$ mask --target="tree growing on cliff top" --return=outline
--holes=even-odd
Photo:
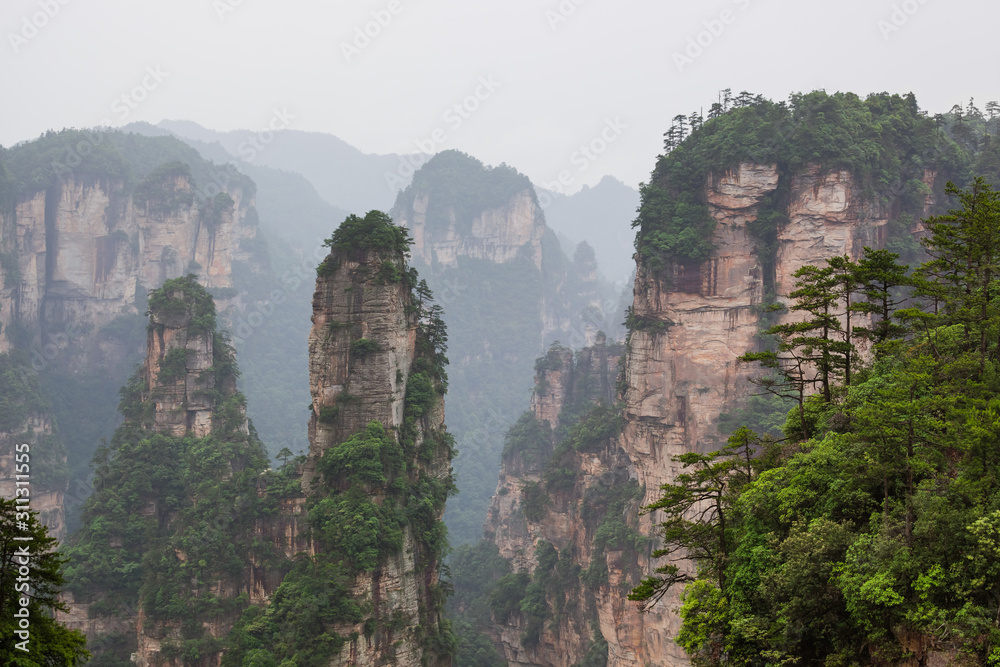
[[[359,250],[376,249],[407,254],[412,241],[407,228],[395,225],[389,215],[381,211],[371,210],[363,218],[353,214],[347,217],[328,239],[324,240],[324,246],[334,249],[349,250]]]
[[[857,286],[880,319],[870,334],[880,345],[847,386],[807,400],[809,436],[776,448],[757,474],[724,504],[725,532],[717,518],[721,484],[708,475],[714,455],[688,454],[707,482],[700,506],[687,505],[691,474],[680,475],[661,503],[669,503],[665,551],[686,535],[697,539],[690,551],[699,569],[683,593],[678,641],[697,666],[776,664],[847,665],[930,661],[932,651],[949,652],[971,665],[996,665],[1000,659],[1000,548],[1000,399],[1000,312],[996,282],[1000,216],[996,193],[978,179],[969,191],[949,187],[962,207],[926,222],[932,234],[924,240],[933,258],[918,271],[916,289],[929,313],[915,307],[890,313],[899,297],[890,292],[905,273],[891,254],[867,253]],[[898,339],[884,322],[901,314],[924,327],[919,333]],[[798,414],[791,412],[785,429],[789,440],[795,440]],[[702,523],[680,532],[674,527],[680,519]],[[685,506],[697,512],[707,508],[705,516],[684,516]],[[633,592],[633,597],[657,590],[650,584]]]

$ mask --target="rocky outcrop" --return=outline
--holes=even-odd
[[[593,343],[600,331],[611,333],[619,328],[618,295],[599,277],[593,250],[584,244],[572,259],[565,255],[554,232],[548,227],[530,179],[505,165],[490,167],[458,151],[445,151],[433,157],[414,176],[413,182],[398,198],[390,215],[409,230],[414,240],[411,251],[414,263],[442,303],[449,326],[449,353],[454,371],[449,400],[450,421],[463,454],[455,460],[457,477],[464,480],[461,505],[452,504],[448,517],[449,530],[459,543],[478,539],[482,520],[488,506],[503,444],[503,433],[524,408],[522,395],[511,388],[531,386],[532,362],[555,340],[576,349]]]
[[[391,262],[400,260],[383,258],[376,252],[346,253],[326,258],[324,265],[336,264],[333,275],[319,277],[313,300],[313,325],[309,337],[310,389],[313,401],[313,415],[309,423],[311,449],[306,466],[305,484],[310,484],[315,478],[315,465],[329,447],[345,440],[374,420],[393,428],[402,426],[407,377],[414,358],[417,330],[417,323],[407,287],[401,282],[382,282],[375,273],[383,261]]]
[[[270,473],[266,469],[267,457],[247,418],[244,398],[237,392],[235,351],[217,331],[213,297],[191,276],[169,280],[150,294],[147,358],[122,392],[121,410],[125,420],[95,471],[94,492],[83,513],[83,527],[68,551],[81,577],[71,577],[65,601],[69,609],[59,620],[82,631],[105,653],[130,656],[134,663],[148,667],[172,667],[187,663],[184,657],[197,647],[199,664],[217,665],[222,657],[221,643],[248,602],[263,602],[279,584],[283,565],[266,542],[282,548],[296,546],[296,503],[290,498],[288,522],[252,520],[264,514],[262,503]],[[115,561],[102,562],[108,549],[117,550]],[[140,595],[151,586],[157,595]]]
[[[220,306],[239,306],[243,300],[233,280],[233,263],[254,259],[247,246],[257,235],[253,193],[235,181],[227,191],[208,198],[196,189],[188,168],[178,164],[174,168],[154,171],[136,187],[110,169],[104,177],[67,173],[36,190],[24,187],[7,207],[0,207],[0,324],[0,354],[16,348],[27,354],[33,371],[53,376],[72,377],[82,384],[106,377],[109,393],[126,378],[141,348],[138,338],[120,333],[129,327],[114,328],[127,318],[139,319],[146,307],[146,295],[166,280],[193,272],[203,284],[227,295]],[[48,525],[64,538],[66,518],[61,494],[42,497]],[[99,438],[74,443],[71,430],[67,438],[75,470],[85,467]],[[196,408],[198,398],[176,395],[179,401]],[[199,358],[211,357],[211,348],[202,348]],[[0,450],[0,458],[7,460],[5,443]],[[0,485],[10,482],[0,470]],[[88,486],[78,477],[75,482],[80,489]],[[23,181],[30,181],[29,174],[17,174]],[[39,417],[53,422],[51,413]],[[110,419],[104,413],[94,421]]]
[[[680,469],[673,457],[690,451],[708,452],[718,448],[726,437],[718,429],[718,417],[739,407],[749,392],[748,375],[756,369],[742,366],[737,357],[757,347],[761,308],[768,292],[786,303],[798,268],[844,254],[857,260],[865,246],[882,247],[889,213],[865,200],[850,173],[811,166],[791,175],[779,173],[778,165],[744,163],[733,169],[708,175],[702,197],[715,224],[712,255],[701,263],[676,262],[656,271],[639,260],[620,397],[622,401],[620,436],[591,454],[546,452],[547,463],[535,468],[511,466],[516,459],[506,459],[487,523],[487,533],[516,570],[533,571],[540,542],[550,543],[586,574],[604,558],[608,574],[593,578],[584,575],[582,587],[569,598],[591,616],[565,614],[545,629],[536,644],[524,646],[524,627],[509,623],[498,626],[497,636],[512,664],[568,667],[582,660],[593,641],[606,641],[608,666],[687,665],[687,656],[673,641],[681,624],[676,614],[680,591],[676,589],[645,614],[624,595],[659,564],[649,556],[656,545],[656,512],[629,521],[640,540],[635,549],[598,548],[582,508],[593,507],[601,489],[635,484],[636,495],[620,497],[617,509],[638,517],[638,508],[659,498],[661,485],[672,481]],[[556,418],[566,405],[565,351],[552,351],[539,365],[532,408],[537,418],[566,428],[565,417]],[[780,220],[770,257],[750,229],[764,209]],[[552,470],[560,466],[574,475],[572,486],[559,487]],[[539,517],[537,491],[543,488],[549,499]],[[534,519],[526,518],[524,509],[534,500]],[[788,179],[782,195],[777,190]]]
[[[135,312],[144,295],[168,279],[194,272],[208,288],[233,288],[232,263],[252,257],[240,243],[257,235],[252,197],[236,186],[214,198],[212,207],[196,201],[190,176],[183,173],[160,178],[158,199],[137,200],[121,180],[68,177],[47,190],[21,197],[12,214],[0,219],[0,245],[11,261],[4,263],[4,286],[0,293],[0,317],[43,332],[96,331],[120,315]],[[12,343],[0,338],[0,351],[6,351]],[[83,367],[87,359],[75,359],[75,367]]]
[[[444,404],[434,384],[433,328],[441,324],[434,313],[412,295],[408,270],[401,252],[385,249],[336,247],[320,267],[313,303],[313,326],[309,336],[310,386],[314,408],[309,425],[310,447],[302,485],[308,495],[317,499],[347,492],[363,482],[347,473],[338,482],[319,470],[325,454],[376,422],[400,442],[407,467],[398,479],[364,484],[367,495],[390,507],[400,502],[398,487],[408,485],[408,495],[427,483],[442,489],[451,485],[450,448],[444,425]],[[432,639],[442,634],[439,582],[440,551],[428,542],[427,529],[409,522],[401,525],[402,541],[399,549],[383,555],[372,569],[356,573],[350,588],[351,597],[369,611],[363,621],[334,624],[331,630],[348,640],[330,665],[369,667],[387,664],[414,667],[421,665],[450,665],[450,656]],[[346,556],[320,541],[315,543],[315,560],[341,560]],[[444,509],[443,496],[436,502],[428,498],[432,523],[440,522]]]
[[[143,376],[153,409],[153,427],[156,431],[177,437],[188,435],[201,439],[211,434],[217,395],[230,396],[236,392],[235,377],[225,386],[216,387],[216,374],[212,371],[216,358],[214,348],[215,330],[202,319],[210,316],[214,323],[214,312],[209,312],[206,304],[193,302],[180,286],[162,290],[157,296],[161,303],[151,304],[150,321],[147,331],[147,352]]]
[[[534,582],[545,582],[547,611],[540,627],[524,614],[516,614],[498,625],[493,635],[511,665],[546,665],[568,667],[581,661],[588,651],[616,634],[626,606],[615,600],[623,580],[636,571],[635,553],[597,539],[598,528],[607,521],[609,506],[631,494],[624,504],[637,512],[635,483],[629,479],[629,463],[612,437],[555,447],[568,426],[559,420],[574,420],[587,413],[592,427],[604,419],[614,420],[614,409],[590,413],[595,404],[609,405],[614,401],[623,345],[607,342],[601,335],[596,344],[575,354],[567,348],[554,346],[538,361],[530,416],[547,427],[542,431],[550,436],[542,450],[529,457],[516,443],[505,454],[497,490],[493,498],[485,527],[486,537],[497,545],[500,555],[511,562],[513,571],[528,573]],[[552,551],[594,577],[572,578],[554,574],[550,563]],[[563,471],[558,478],[550,473],[555,469]],[[626,509],[616,504],[613,513]],[[626,492],[616,499],[618,489]]]
[[[634,293],[634,323],[626,364],[622,450],[632,462],[638,482],[645,490],[643,505],[657,499],[662,484],[672,481],[679,469],[671,457],[690,451],[708,452],[718,448],[726,437],[716,428],[719,415],[733,410],[748,393],[747,376],[756,369],[741,366],[736,358],[755,347],[759,316],[755,307],[762,302],[766,267],[757,242],[749,235],[746,225],[756,219],[763,197],[777,188],[779,176],[776,166],[745,163],[732,172],[711,175],[704,193],[716,225],[712,257],[699,265],[676,267],[668,277],[639,264]],[[813,165],[791,176],[785,223],[777,231],[778,246],[773,262],[773,288],[780,302],[794,289],[792,273],[806,264],[823,265],[830,256],[846,254],[856,260],[865,246],[882,247],[888,214],[863,200],[851,175],[845,171],[824,171]],[[680,624],[676,613],[679,591],[675,590],[645,615],[630,605],[617,641],[610,640],[609,665],[679,665],[688,662],[684,652],[672,642]],[[658,519],[655,513],[642,516],[639,531],[650,536]],[[639,564],[642,571],[649,574],[657,564],[644,553]]]
[[[541,270],[542,256],[541,242],[545,232],[544,216],[530,187],[518,193],[503,206],[478,211],[470,222],[458,222],[454,208],[448,211],[448,224],[439,228],[428,226],[427,215],[431,193],[423,192],[416,195],[411,209],[402,211],[402,215],[397,221],[410,229],[414,240],[413,255],[428,266],[437,265],[449,268],[457,266],[459,256],[486,260],[496,264],[506,263],[522,252],[527,252],[537,269]]]
[[[885,242],[885,226],[888,221],[888,215],[879,211],[878,207],[863,200],[850,173],[843,170],[828,172],[812,165],[792,177],[790,200],[788,208],[789,223],[779,230],[778,238],[779,246],[775,263],[775,282],[777,294],[782,298],[794,289],[794,272],[806,265],[823,265],[829,257],[846,254],[854,259],[861,257],[865,246],[882,247]]]

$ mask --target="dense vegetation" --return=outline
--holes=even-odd
[[[215,330],[215,308],[210,295],[190,276],[169,281],[149,296],[150,311],[159,319],[186,321],[190,332],[213,336],[214,409],[211,434],[203,438],[173,436],[156,432],[151,418],[156,387],[151,394],[140,368],[121,392],[120,410],[125,419],[108,445],[99,447],[94,459],[94,493],[85,504],[82,528],[67,551],[70,563],[67,569],[68,587],[79,602],[89,602],[91,614],[133,618],[140,606],[149,622],[181,627],[180,639],[165,639],[164,654],[195,662],[222,649],[219,641],[206,633],[203,621],[237,613],[247,604],[244,575],[251,558],[260,566],[281,569],[284,556],[253,534],[254,521],[276,513],[276,502],[257,493],[269,460],[252,424],[247,428],[245,398],[233,390],[238,372],[234,351],[224,335]],[[135,640],[115,646],[95,659],[97,665],[126,664]],[[220,583],[238,594],[226,595],[215,587]],[[169,359],[164,359],[165,373],[170,375]],[[172,381],[161,373],[160,382]]]
[[[481,211],[509,206],[515,195],[526,192],[534,199],[536,195],[530,179],[505,163],[495,167],[488,167],[474,157],[455,150],[448,150],[437,154],[415,173],[412,183],[399,195],[396,205],[412,208],[415,199],[419,194],[434,193],[429,199],[426,215],[428,230],[446,231],[453,223],[459,233],[470,233],[473,220]]]
[[[406,228],[392,224],[392,219],[383,211],[371,210],[363,218],[353,214],[347,217],[324,244],[334,250],[380,250],[392,253],[407,254],[412,241]]]
[[[219,188],[241,189],[246,225],[256,225],[256,212],[248,203],[257,190],[254,182],[228,165],[213,164],[189,146],[168,135],[151,137],[109,130],[64,130],[0,151],[0,208],[7,215],[19,199],[43,191],[55,196],[59,185],[71,177],[86,184],[100,184],[109,194],[108,222],[113,225],[122,215],[130,194],[137,210],[147,211],[153,221],[193,206],[209,231],[233,210],[234,200]],[[220,322],[232,331],[234,343],[241,353],[243,375],[240,382],[272,454],[283,448],[304,451],[308,389],[305,339],[308,333],[313,260],[305,262],[284,244],[262,238],[243,240],[232,265],[235,288],[215,290],[214,297],[242,295],[246,310],[219,313]],[[90,493],[89,463],[99,442],[110,439],[120,420],[115,410],[117,392],[141,357],[145,339],[146,293],[140,286],[135,295],[136,315],[123,314],[96,332],[72,323],[47,321],[45,336],[17,322],[4,322],[4,333],[38,370],[39,382],[52,407],[48,413],[58,422],[75,426],[60,433],[66,448],[71,479],[67,504],[71,528],[77,525],[77,505]],[[115,346],[114,358],[102,372],[81,372],[70,363],[96,354],[85,348],[96,340]],[[8,288],[18,279],[16,252],[9,249],[0,258]],[[282,212],[283,220],[268,220],[270,231],[298,214],[294,209]],[[113,232],[137,250],[140,240],[119,229]],[[175,187],[179,179],[186,179],[191,187]],[[272,200],[267,198],[270,215],[277,215]],[[180,266],[181,270],[199,271],[204,267]]]
[[[52,618],[56,610],[68,611],[58,597],[62,587],[65,558],[56,550],[57,540],[49,535],[46,527],[38,519],[38,515],[14,499],[0,498],[0,654],[11,667],[37,667],[48,666],[71,667],[85,662],[89,655],[85,647],[86,639],[81,632],[69,630]],[[27,477],[33,476],[33,451],[18,447],[18,456]],[[30,485],[20,488],[30,492]],[[10,456],[16,456],[13,447]]]
[[[439,517],[454,488],[447,463],[453,454],[454,440],[446,430],[432,426],[429,418],[446,390],[447,332],[430,290],[403,261],[410,242],[405,229],[395,226],[387,215],[374,210],[364,217],[349,216],[328,241],[332,251],[318,272],[333,272],[339,258],[360,251],[379,250],[379,261],[398,267],[395,279],[408,289],[407,306],[417,325],[416,355],[409,371],[402,426],[392,431],[376,420],[328,449],[316,464],[320,479],[306,499],[307,525],[318,552],[314,557],[301,553],[266,608],[250,607],[243,613],[230,637],[223,665],[264,665],[293,664],[303,667],[326,665],[348,640],[358,640],[358,635],[344,636],[332,629],[335,625],[363,624],[365,639],[387,646],[405,636],[412,636],[429,654],[444,657],[454,653],[456,640],[442,612],[447,589],[427,580],[428,589],[414,617],[397,610],[390,614],[371,599],[353,597],[349,589],[356,578],[411,553],[418,572],[433,572],[447,551],[447,533]],[[349,346],[352,358],[359,359],[380,351],[375,341],[359,337]],[[324,424],[335,424],[341,416],[339,406],[326,406],[317,419]],[[349,383],[338,402],[351,393]]]
[[[707,258],[711,250],[714,225],[703,194],[708,175],[749,162],[778,165],[779,188],[768,196],[752,229],[764,256],[774,242],[774,231],[782,222],[792,174],[813,163],[825,169],[846,169],[854,176],[864,199],[885,209],[897,205],[898,237],[909,235],[909,224],[922,214],[927,188],[923,181],[924,169],[936,169],[942,183],[949,179],[967,184],[974,169],[996,164],[996,141],[984,134],[996,125],[970,103],[968,110],[958,107],[951,114],[930,117],[921,111],[913,95],[872,94],[863,100],[855,94],[815,92],[792,95],[787,102],[774,102],[745,92],[731,102],[714,105],[707,120],[695,113],[688,117],[678,116],[666,137],[666,154],[659,159],[648,183],[642,186],[642,202],[634,226],[640,227],[636,242],[640,255],[654,269],[672,262],[697,262]]]
[[[558,429],[538,420],[531,411],[525,412],[506,433],[503,457],[506,472],[520,485],[520,503],[513,519],[532,531],[545,523],[551,509],[570,503],[572,516],[579,520],[590,544],[591,564],[586,570],[581,569],[575,545],[537,541],[535,553],[539,563],[532,573],[512,570],[514,564],[502,558],[491,540],[459,547],[449,563],[455,593],[448,610],[459,621],[460,640],[456,663],[459,667],[504,664],[494,653],[487,633],[498,624],[522,626],[521,643],[529,648],[538,644],[546,627],[557,627],[569,615],[589,629],[591,644],[579,667],[604,666],[608,647],[597,622],[596,596],[609,581],[606,553],[613,550],[628,579],[638,582],[637,555],[648,546],[631,519],[643,491],[624,469],[611,467],[597,478],[586,478],[581,470],[580,459],[602,454],[621,432],[620,408],[606,402],[615,385],[612,377],[606,387],[598,378],[597,368],[572,357],[567,348],[555,343],[536,363],[536,392],[547,393],[546,372],[555,371],[573,375],[572,388],[561,410]],[[608,354],[614,360],[622,351],[621,345],[609,345]],[[506,485],[498,491],[502,496],[512,492]],[[517,477],[541,477],[536,483]]]
[[[944,651],[975,664],[993,664],[1000,655],[1000,632],[997,628],[1000,437],[996,418],[1000,371],[1000,304],[996,282],[1000,265],[1000,196],[981,178],[964,191],[948,186],[959,207],[925,222],[930,232],[922,241],[930,259],[909,273],[893,253],[882,254],[878,280],[862,264],[834,257],[826,267],[805,267],[798,274],[796,304],[803,323],[794,329],[771,328],[781,343],[773,356],[758,359],[789,383],[807,382],[807,396],[789,413],[783,440],[762,437],[742,427],[722,450],[706,455],[691,453],[678,458],[684,469],[653,508],[665,511],[663,526],[665,564],[630,597],[654,603],[672,585],[685,584],[678,641],[698,665],[788,663],[842,665],[926,658],[928,650]],[[875,326],[848,325],[851,304],[866,304]],[[694,576],[678,569],[674,559],[684,553],[698,565]],[[861,344],[872,348],[869,356],[856,353]],[[836,276],[853,276],[846,289]]]
[[[51,413],[51,403],[46,399],[37,374],[26,355],[16,349],[9,353],[0,354],[0,433],[8,433],[10,442],[29,443],[31,448],[32,482],[36,489],[49,491],[65,489],[69,478],[66,450],[56,424],[51,424],[53,432],[36,431],[33,422],[39,419],[41,424]]]

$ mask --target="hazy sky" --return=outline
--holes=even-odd
[[[492,164],[508,162],[543,186],[563,175],[569,193],[610,173],[634,186],[648,176],[672,116],[711,105],[720,89],[747,90],[781,100],[798,90],[915,92],[923,108],[938,113],[974,95],[980,107],[999,96],[996,37],[1000,2],[965,0],[707,0],[333,0],[1,0],[0,144],[9,145],[51,129],[185,118],[214,129],[284,127],[333,133],[369,154],[458,148]]]

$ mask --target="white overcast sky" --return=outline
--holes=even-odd
[[[34,138],[47,129],[93,126],[109,118],[116,125],[137,120],[188,119],[214,129],[258,129],[270,123],[276,108],[293,115],[288,128],[332,133],[367,153],[415,152],[436,134],[435,150],[458,148],[492,164],[508,162],[544,186],[569,171],[571,192],[609,173],[634,186],[648,177],[672,116],[710,105],[720,89],[747,90],[781,100],[796,91],[915,92],[923,108],[936,113],[974,96],[980,106],[1000,96],[997,38],[1000,4],[994,0],[597,0],[255,0],[0,0],[0,145]],[[481,77],[500,83],[460,122],[445,112],[475,92]],[[374,16],[392,18],[350,62],[342,50]],[[593,162],[573,154],[600,136],[611,119],[622,131]],[[698,38],[707,46],[680,70],[674,58]],[[134,110],[116,101],[144,82],[151,84]],[[164,73],[159,84],[145,73],[150,69]]]

